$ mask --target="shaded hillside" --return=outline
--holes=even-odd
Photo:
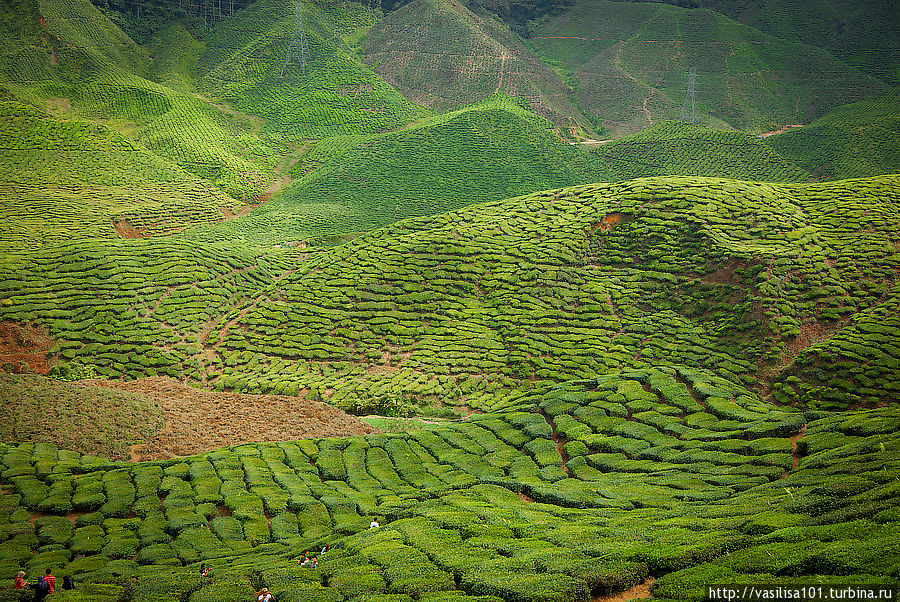
[[[394,85],[411,99],[439,110],[446,110],[479,101],[497,92],[526,99],[531,110],[550,119],[564,136],[583,134],[589,124],[568,98],[568,90],[556,73],[540,61],[524,43],[503,24],[487,15],[475,14],[454,0],[415,0],[388,15],[369,31],[364,44],[365,58],[384,79]]]
[[[616,180],[663,175],[688,175],[722,177],[751,180],[796,182],[810,180],[810,174],[781,156],[756,136],[740,132],[711,129],[668,120],[633,135],[610,141],[595,148],[592,153],[598,156]]]
[[[716,12],[704,9],[688,10],[666,4],[601,1],[576,3],[570,10],[533,24],[530,40],[545,58],[566,70],[575,89],[573,99],[583,111],[598,118],[614,134],[633,133],[658,121],[679,118],[687,84],[687,70],[696,66],[698,74],[696,102],[701,123],[715,125],[723,122],[739,130],[766,131],[785,124],[807,123],[836,106],[860,100],[884,90],[884,84],[849,67],[820,48],[778,38],[733,21]]]
[[[343,134],[373,133],[392,129],[425,116],[425,112],[380,78],[348,47],[341,37],[373,24],[373,15],[360,4],[304,3],[304,28],[309,50],[309,62],[301,74],[299,60],[285,62],[289,44],[294,35],[296,18],[295,3],[289,0],[260,0],[218,25],[205,40],[206,50],[199,60],[202,76],[198,85],[209,97],[227,101],[240,110],[262,117],[265,121],[262,131],[273,140],[291,143],[310,138],[316,139]]]
[[[0,496],[0,561],[9,575],[22,566],[31,577],[50,566],[57,575],[74,575],[81,591],[93,601],[133,600],[243,601],[264,586],[282,600],[496,602],[501,601],[582,602],[641,583],[651,574],[659,580],[650,589],[657,600],[705,600],[710,576],[736,583],[756,579],[787,585],[864,583],[888,585],[897,582],[897,473],[900,468],[900,416],[895,408],[835,414],[786,410],[760,401],[743,389],[701,370],[679,367],[607,374],[530,392],[510,409],[403,433],[271,443],[251,443],[192,457],[140,464],[114,463],[41,444],[0,445],[4,488]],[[318,551],[325,544],[332,546],[315,568],[297,565],[302,550]],[[200,562],[211,567],[211,577],[200,576]]]
[[[818,179],[827,180],[900,172],[900,104],[900,93],[892,91],[875,98],[839,107],[804,127],[769,137],[766,141],[774,150],[799,166],[808,170]]]
[[[306,387],[310,395],[359,412],[435,401],[492,409],[537,382],[552,382],[628,368],[673,363],[700,366],[766,395],[789,383],[801,404],[838,407],[877,404],[897,397],[896,350],[878,341],[891,334],[856,325],[864,316],[896,312],[897,176],[815,185],[756,184],[712,179],[664,178],[585,186],[476,205],[447,214],[406,220],[306,257],[296,251],[241,247],[233,234],[215,246],[184,235],[170,239],[61,245],[7,261],[1,274],[0,317],[46,325],[64,360],[80,359],[108,377],[169,374],[223,390],[294,395]],[[810,346],[846,336],[858,345],[835,352],[840,362],[795,362]]]
[[[847,63],[879,77],[892,84],[897,84],[897,70],[900,66],[900,53],[896,41],[900,25],[900,14],[895,3],[890,0],[819,0],[815,2],[793,2],[789,0],[746,0],[739,2],[724,0],[694,0],[703,6],[717,10],[738,21],[784,39],[799,39],[805,43],[822,47]]]

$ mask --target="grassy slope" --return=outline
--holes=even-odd
[[[416,0],[392,12],[370,30],[364,44],[365,58],[383,78],[394,85],[410,98],[439,110],[446,110],[478,101],[498,92],[527,99],[534,111],[550,119],[565,136],[573,131],[582,134],[589,124],[567,97],[567,88],[556,74],[539,60],[525,44],[499,21],[487,15],[477,15],[455,1],[445,0]]]
[[[885,177],[817,185],[783,185],[686,178],[662,178],[580,187],[472,206],[449,214],[407,220],[305,258],[293,251],[244,248],[225,236],[221,244],[197,244],[196,238],[66,245],[7,261],[2,274],[0,317],[47,325],[65,360],[80,358],[106,375],[174,374],[222,389],[295,394],[306,386],[313,395],[344,407],[436,400],[491,408],[533,381],[555,381],[667,361],[702,366],[728,379],[810,405],[838,407],[887,401],[897,394],[894,349],[877,343],[888,331],[847,330],[869,312],[896,312],[897,177]],[[841,363],[794,362],[808,346],[847,334]]]
[[[10,49],[2,55],[3,66],[0,84],[12,93],[16,99],[43,108],[53,108],[61,118],[98,122],[116,129],[148,150],[217,185],[236,198],[255,201],[267,175],[277,164],[274,150],[255,136],[250,126],[191,94],[177,91],[149,80],[153,66],[151,57],[133,42],[86,0],[65,3],[57,0],[22,3],[14,17],[5,20],[5,44]]]
[[[813,174],[817,179],[828,180],[852,177],[865,177],[878,174],[900,172],[900,149],[897,142],[900,138],[900,93],[893,90],[882,96],[837,108],[805,127],[767,138],[766,142],[777,152]]]
[[[596,148],[592,153],[600,157],[616,180],[662,175],[686,175],[713,176],[762,181],[804,181],[810,179],[810,174],[781,156],[763,141],[749,134],[724,130],[716,130],[669,121],[654,126],[638,133],[611,141]]]
[[[82,453],[98,454],[108,458],[123,460],[129,458],[128,447],[153,436],[162,426],[162,411],[153,401],[141,395],[88,385],[66,383],[39,376],[0,375],[0,407],[2,407],[0,437],[2,441],[47,443]]]
[[[408,217],[440,213],[474,203],[513,196],[535,190],[608,179],[609,174],[601,168],[601,162],[587,152],[564,143],[554,136],[550,123],[505,98],[499,97],[421,121],[406,129],[377,136],[324,139],[305,153],[291,171],[302,180],[245,218],[196,234],[205,239],[240,239],[265,243],[314,239],[372,229]]]
[[[896,476],[900,470],[900,416],[895,408],[845,413],[801,413],[762,403],[739,387],[697,369],[647,369],[584,379],[555,388],[534,390],[508,410],[403,433],[277,443],[251,443],[189,458],[142,464],[109,464],[44,444],[0,447],[4,492],[0,497],[0,567],[10,576],[22,566],[32,578],[49,565],[59,575],[74,574],[88,600],[113,602],[128,587],[131,601],[173,599],[245,601],[257,587],[269,587],[280,600],[381,600],[585,602],[593,596],[625,589],[652,574],[660,579],[652,591],[657,600],[703,600],[710,582],[847,583],[896,584],[899,550]],[[316,550],[326,542],[333,546],[316,569],[298,566],[295,558],[303,549]],[[806,425],[793,458],[790,438]],[[212,567],[212,578],[199,577],[200,561]],[[60,515],[80,510],[74,525]],[[29,510],[50,513],[30,523]],[[371,518],[378,518],[381,528],[368,529]]]
[[[0,253],[78,238],[118,236],[115,225],[127,226],[131,235],[146,235],[170,232],[189,226],[221,220],[224,210],[236,211],[240,203],[224,194],[209,183],[152,153],[107,126],[79,120],[57,119],[35,107],[12,101],[0,102],[0,175]]]
[[[678,118],[684,98],[688,67],[698,67],[697,108],[702,123],[717,124],[724,122],[738,129],[765,131],[784,124],[808,122],[835,106],[863,99],[884,89],[880,82],[845,65],[820,48],[779,39],[733,21],[715,11],[682,9],[668,4],[603,2],[577,2],[569,11],[533,25],[531,42],[550,60],[570,72],[577,85],[573,98],[583,110],[603,120],[603,124],[615,133],[632,133],[660,120]]]

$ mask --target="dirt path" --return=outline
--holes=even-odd
[[[803,127],[804,124],[793,124],[791,125],[786,125],[778,129],[767,132],[762,133],[758,135],[759,138],[763,138],[771,136],[780,134],[791,129]]]
[[[806,425],[805,423],[800,430],[789,438],[792,449],[791,453],[793,461],[791,469],[783,474],[781,478],[785,478],[798,468],[799,463],[803,456],[800,452],[798,446],[798,441],[805,436]]]
[[[495,94],[499,93],[501,89],[503,84],[504,72],[505,64],[507,59],[507,55],[504,51],[501,56],[501,63],[498,83],[494,93]]]
[[[144,394],[157,403],[163,411],[165,424],[160,432],[144,444],[132,446],[129,451],[131,461],[153,460],[195,454],[241,443],[257,441],[279,441],[315,437],[341,437],[375,432],[373,428],[359,419],[327,404],[289,396],[235,394],[196,390],[170,378],[153,377],[129,381],[83,381],[89,384]]]
[[[547,414],[543,410],[539,410],[539,412],[551,427],[551,439],[556,445],[557,451],[561,458],[561,466],[563,470],[567,475],[571,476],[571,471],[567,465],[569,459],[568,455],[563,449],[567,441],[558,434],[556,425],[554,420]]]
[[[650,586],[657,581],[655,577],[649,576],[642,582],[625,591],[614,594],[606,595],[593,598],[590,602],[624,602],[635,599],[643,599],[651,597]]]

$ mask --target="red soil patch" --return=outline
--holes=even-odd
[[[147,228],[135,228],[128,219],[113,219],[112,224],[120,238],[131,239],[143,238],[150,236]]]
[[[86,381],[95,385],[143,394],[155,401],[163,411],[165,424],[160,432],[144,444],[131,447],[131,461],[153,460],[194,454],[243,443],[261,441],[281,441],[317,437],[341,437],[376,432],[371,426],[335,407],[319,402],[289,396],[251,395],[196,390],[170,378],[152,377],[125,382],[119,381]]]
[[[627,590],[614,594],[601,596],[593,598],[591,602],[625,602],[629,600],[651,598],[650,588],[657,579],[649,575],[642,583],[638,584]]]
[[[803,124],[793,124],[791,125],[786,125],[779,129],[763,133],[758,135],[759,138],[763,138],[771,136],[780,134],[790,129],[796,128],[803,127]]]
[[[604,217],[597,223],[593,225],[593,230],[599,230],[603,232],[609,231],[615,226],[623,222],[623,214],[619,213],[613,213]]]
[[[13,373],[32,372],[46,375],[49,371],[48,353],[53,345],[53,340],[43,327],[12,321],[1,321],[0,326],[0,365],[11,364]]]

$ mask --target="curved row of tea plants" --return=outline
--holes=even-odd
[[[114,463],[37,443],[1,446],[0,569],[9,576],[21,568],[32,576],[45,568],[72,575],[100,600],[243,600],[259,587],[269,587],[280,600],[441,600],[580,601],[657,576],[656,599],[703,600],[706,582],[754,579],[783,583],[895,583],[900,576],[896,477],[900,466],[899,416],[895,408],[834,414],[779,409],[711,373],[681,367],[633,371],[574,382],[542,392],[536,390],[504,412],[472,416],[469,421],[431,425],[425,430],[347,438],[248,444],[166,462]],[[331,544],[316,569],[296,565],[298,555]],[[212,567],[210,579],[198,575],[201,561]]]

